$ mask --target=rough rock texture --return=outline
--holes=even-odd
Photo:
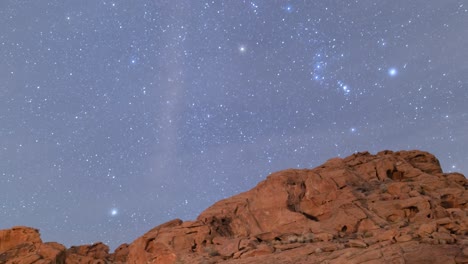
[[[420,151],[384,151],[374,155],[367,153],[358,153],[344,159],[335,158],[312,170],[287,170],[274,173],[251,190],[218,202],[200,214],[196,220],[184,222],[177,219],[154,228],[130,244],[123,244],[111,255],[106,245],[100,243],[66,249],[58,243],[42,243],[37,230],[23,227],[0,231],[0,263],[165,263],[169,264],[194,263],[364,263],[368,264],[389,263],[468,263],[468,204],[467,179],[459,173],[443,173],[437,159],[429,153]]]
[[[54,242],[44,243],[42,241],[38,230],[32,228],[19,226],[6,230],[0,230],[0,263],[23,264],[35,263],[35,264],[58,263],[64,263],[65,259],[65,252],[66,248],[62,245]]]

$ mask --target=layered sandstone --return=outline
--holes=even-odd
[[[384,151],[374,155],[367,153],[358,153],[343,159],[335,158],[314,169],[297,170],[292,169],[274,173],[251,190],[218,202],[200,214],[196,220],[183,222],[177,219],[156,227],[131,243],[120,246],[113,254],[109,254],[109,248],[101,243],[66,249],[58,243],[42,243],[37,230],[23,227],[0,231],[0,263],[325,263],[468,263],[467,211],[468,191],[468,181],[462,174],[442,172],[439,162],[432,154],[420,151]]]

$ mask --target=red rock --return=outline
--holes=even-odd
[[[325,241],[323,242],[331,241],[333,239],[333,235],[328,233],[317,233],[319,234],[315,234],[315,236],[314,240],[317,241]]]
[[[92,258],[99,259],[103,259],[109,256],[109,247],[106,245],[100,242],[91,245],[74,246],[67,250],[67,254],[75,254],[83,256],[88,256]]]
[[[256,249],[249,251],[241,255],[241,258],[248,258],[258,256],[266,255],[270,254],[274,252],[274,248],[265,244],[260,244]]]
[[[468,202],[468,182],[463,175],[455,173],[443,174],[438,161],[432,154],[420,151],[383,151],[374,156],[367,152],[353,154],[343,159],[335,158],[314,169],[297,170],[291,169],[273,173],[251,190],[217,202],[199,215],[195,221],[184,222],[176,219],[155,227],[131,243],[120,246],[113,254],[109,254],[109,248],[102,243],[73,247],[67,250],[59,243],[42,243],[37,229],[21,227],[0,231],[0,263],[53,263],[57,264],[70,263],[161,263],[165,264],[184,263],[287,263],[435,263],[463,263],[467,258],[468,219],[466,214]]]
[[[432,234],[432,237],[436,240],[437,240],[439,244],[453,244],[455,241],[454,237],[447,233],[436,232]]]
[[[115,262],[119,262],[123,263],[127,262],[127,256],[129,253],[129,248],[128,250],[129,245],[127,244],[123,244],[119,246],[111,256],[111,261],[115,263]]]
[[[22,227],[18,226],[8,230],[0,230],[0,263],[38,263],[36,264],[45,263],[65,263],[65,252],[66,248],[62,245],[54,242],[42,243],[39,232],[37,229],[26,227]]]
[[[425,245],[420,245],[419,249],[416,251],[406,253],[404,256],[406,263],[424,264],[427,263],[438,263],[442,264],[449,263],[455,263],[455,257],[460,253],[460,249],[452,246],[438,245],[431,245],[423,244]]]
[[[460,264],[464,263],[464,264],[468,263],[468,257],[464,256],[460,254],[461,255],[457,255],[454,260],[456,264]]]
[[[464,263],[468,263],[468,252],[464,252],[467,251],[468,251],[468,248],[465,248],[462,252],[455,257],[455,263],[461,263],[459,264]]]
[[[331,252],[335,251],[339,249],[338,245],[332,243],[328,243],[326,244],[321,246],[321,250],[324,252]]]
[[[239,249],[240,239],[238,238],[230,239],[232,238],[219,237],[215,237],[213,240],[215,250],[222,256],[225,257],[232,257]]]
[[[40,245],[37,249],[37,253],[44,259],[49,259],[54,260],[58,262],[64,261],[65,260],[66,252],[66,247],[61,244],[54,242],[48,242]]]
[[[278,250],[288,250],[300,247],[304,246],[303,245],[299,243],[295,243],[291,244],[283,244],[275,245],[274,248]]]
[[[358,229],[358,232],[363,233],[374,230],[379,229],[379,227],[370,219],[362,219],[364,220],[360,221]]]
[[[412,240],[413,237],[411,235],[407,234],[399,236],[398,236],[395,238],[397,242],[406,242]]]
[[[411,189],[408,184],[409,183],[403,182],[396,182],[388,184],[387,188],[387,192],[390,194],[395,195],[401,195],[407,193],[408,193],[412,190]]]
[[[365,251],[360,254],[358,254],[351,258],[349,258],[347,263],[362,263],[366,262],[367,263],[373,260],[378,260],[383,257],[382,252],[379,250],[368,250],[366,251]]]
[[[430,235],[434,232],[436,231],[436,223],[425,223],[421,225],[418,230],[418,235],[421,237],[425,237]]]
[[[349,240],[349,242],[348,242],[350,247],[365,248],[368,246],[364,241],[357,239],[351,239],[353,240]]]
[[[260,234],[254,236],[261,241],[272,241],[276,238],[282,235],[282,234],[274,232],[268,232]]]
[[[379,241],[393,241],[396,236],[397,236],[398,232],[397,230],[393,229],[385,231],[381,233],[377,236],[377,237]]]
[[[32,228],[20,226],[17,226],[10,229],[4,230],[0,230],[0,253],[5,252],[15,247],[24,243],[28,243],[39,244],[43,242],[40,237],[39,230]]]
[[[461,186],[466,187],[464,188],[468,187],[468,182],[465,176],[459,173],[450,173],[445,175],[448,180],[452,182],[454,182],[460,185]]]
[[[446,217],[447,218],[442,218],[435,221],[437,225],[445,225],[453,222],[452,221],[450,218]]]

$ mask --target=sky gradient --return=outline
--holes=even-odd
[[[40,228],[43,241],[59,241],[67,246],[104,241],[113,249],[122,243],[132,241],[154,226],[175,218],[192,220],[204,209],[216,201],[251,188],[273,171],[289,168],[312,168],[333,157],[345,157],[357,151],[417,149],[431,152],[440,159],[444,171],[468,172],[468,2],[459,0],[371,0],[283,1],[267,0],[195,1],[189,0],[117,1],[87,0],[63,1],[1,0],[0,5],[0,230],[21,224]]]

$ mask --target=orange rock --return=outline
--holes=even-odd
[[[439,244],[453,244],[455,241],[454,236],[453,238],[450,234],[446,233],[438,232],[436,232],[432,234],[432,237],[436,240],[437,240]]]
[[[364,241],[357,239],[351,239],[353,240],[349,240],[349,242],[348,242],[350,247],[365,248],[368,246]]]
[[[375,230],[379,228],[371,219],[362,219],[364,220],[360,221],[358,229],[358,232],[363,233],[370,231]]]
[[[432,154],[420,151],[383,151],[375,155],[365,152],[357,153],[345,158],[335,158],[314,169],[295,170],[291,169],[273,173],[251,190],[217,202],[199,215],[195,221],[173,220],[153,228],[130,244],[121,245],[113,254],[109,254],[109,248],[102,243],[73,247],[67,250],[62,245],[54,243],[42,243],[38,230],[25,227],[17,227],[7,230],[0,230],[0,263],[61,263],[113,263],[118,264],[161,263],[165,264],[184,263],[231,263],[235,264],[260,263],[374,263],[464,263],[468,257],[466,250],[468,243],[468,220],[466,212],[468,201],[468,182],[463,175],[455,173],[443,174],[438,161]]]
[[[434,232],[436,231],[436,223],[425,223],[421,225],[418,230],[418,235],[421,237],[426,237],[430,235]]]
[[[333,239],[333,235],[328,233],[319,233],[315,235],[315,239],[313,240],[318,241],[325,241],[323,242],[331,241]]]
[[[119,246],[111,256],[111,261],[115,263],[116,262],[120,262],[124,263],[127,262],[127,256],[129,252],[129,248],[128,250],[129,245],[127,244],[123,244]]]
[[[13,227],[12,229],[6,230],[0,230],[0,263],[45,263],[65,263],[66,258],[65,253],[66,248],[62,245],[54,242],[42,243],[39,232],[37,229],[26,227]]]
[[[387,192],[390,194],[395,195],[401,195],[407,193],[409,193],[411,190],[407,183],[403,182],[396,182],[388,184],[387,188]]]
[[[258,256],[266,255],[270,254],[274,252],[274,248],[265,244],[260,244],[256,249],[249,251],[241,255],[241,258],[246,258]]]
[[[378,240],[381,241],[393,241],[393,239],[397,236],[398,232],[397,230],[393,229],[389,230],[388,230],[384,232],[383,232],[377,236]]]
[[[13,248],[24,243],[28,243],[39,244],[43,242],[40,237],[39,230],[32,228],[21,226],[17,226],[10,229],[4,230],[0,230],[0,254]]]
[[[219,237],[215,237],[213,240],[215,250],[219,253],[220,256],[227,257],[232,257],[239,249],[240,239],[238,238],[230,239],[232,238]]]
[[[74,246],[67,250],[67,254],[78,254],[76,255],[86,256],[97,259],[103,259],[108,257],[109,253],[109,247],[106,245],[100,242],[90,245]]]
[[[406,235],[402,235],[395,238],[397,242],[406,242],[412,240],[412,236],[408,234],[404,234]]]

